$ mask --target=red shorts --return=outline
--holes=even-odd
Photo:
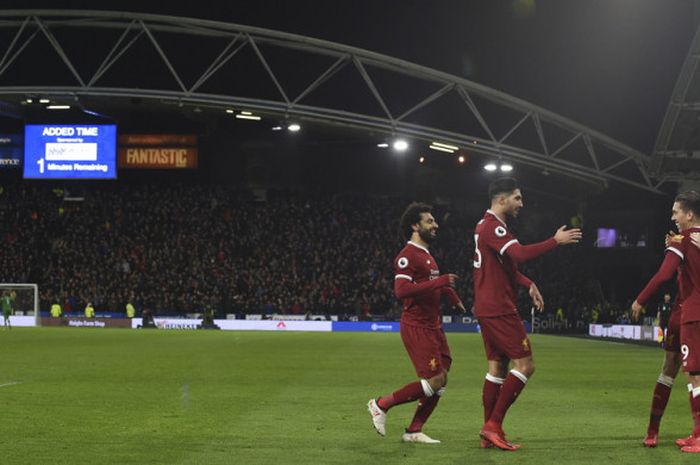
[[[407,352],[415,368],[417,375],[421,378],[428,379],[439,374],[443,371],[449,371],[452,361],[449,347],[443,329],[430,329],[418,326],[407,325],[402,323],[400,326],[400,331],[401,337]]]
[[[529,339],[526,333],[524,324],[520,316],[516,314],[493,317],[485,317],[479,318],[479,323],[484,344],[487,360],[494,361],[521,359],[532,356],[532,352]]]
[[[672,312],[670,316],[664,337],[664,350],[672,352],[681,352],[681,311],[677,310]]]
[[[681,324],[681,343],[682,365],[685,372],[700,372],[700,321],[692,321]]]

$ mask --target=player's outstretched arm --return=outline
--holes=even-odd
[[[515,279],[516,283],[520,286],[524,288],[529,289],[530,287],[533,283],[533,281],[523,274],[518,270],[516,270]]]
[[[506,249],[506,253],[515,261],[520,263],[528,261],[554,249],[559,245],[565,245],[579,242],[582,236],[581,230],[577,228],[566,230],[566,226],[562,226],[557,231],[554,236],[549,239],[538,243],[527,245],[522,245],[516,242],[511,245]]]
[[[466,313],[466,309],[463,304],[461,300],[455,290],[451,287],[444,287],[440,289],[442,294],[443,295],[447,296],[450,301],[452,306],[458,308],[461,313]]]
[[[530,286],[528,292],[536,309],[540,312],[542,312],[544,308],[544,303],[543,298],[539,290],[534,282]]]
[[[398,276],[395,280],[394,292],[397,298],[402,299],[416,297],[427,294],[446,286],[454,287],[455,283],[458,278],[458,276],[454,274],[444,274],[433,280],[426,281],[421,283],[416,283]]]
[[[506,249],[505,254],[506,254],[517,263],[523,263],[538,257],[556,248],[557,244],[556,240],[552,237],[544,241],[535,244],[523,245],[517,242],[515,242]]]
[[[559,228],[554,235],[554,239],[556,240],[558,245],[565,245],[572,244],[580,242],[582,237],[582,233],[579,228],[567,229],[565,224]]]
[[[673,277],[681,262],[681,258],[675,253],[671,252],[667,252],[659,269],[641,292],[631,306],[633,318],[636,320],[643,305],[650,299],[652,295],[656,293],[663,283],[669,280]]]
[[[632,320],[636,322],[639,318],[639,316],[643,307],[636,299],[632,304],[631,307]]]

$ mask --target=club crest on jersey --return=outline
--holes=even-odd
[[[398,267],[402,269],[406,268],[408,266],[409,262],[407,258],[405,257],[400,257],[397,262]]]
[[[429,363],[429,365],[432,371],[436,371],[437,369],[437,360],[434,358],[432,358]]]
[[[529,344],[529,342],[527,338],[525,338],[521,343],[525,351],[530,351]]]
[[[497,226],[494,231],[496,236],[499,237],[504,237],[507,233],[506,229],[505,228],[501,226]]]

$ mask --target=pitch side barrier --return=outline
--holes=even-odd
[[[215,319],[214,323],[220,330],[287,331],[344,332],[398,332],[400,328],[400,323],[396,321],[337,321],[337,318],[323,321],[303,320],[294,317],[287,319],[282,315],[275,315],[274,319]],[[187,330],[201,329],[201,319],[187,319],[174,317],[154,317],[156,327],[160,329]],[[471,317],[461,317],[453,318],[446,315],[443,319],[443,327],[446,332],[463,332],[478,333],[480,329],[477,320]],[[141,318],[134,318],[131,322],[132,328],[138,328],[142,325]],[[531,327],[529,322],[525,322],[526,331],[531,332]]]
[[[600,324],[590,324],[588,333],[590,337],[602,338],[620,339],[634,341],[653,341],[660,342],[663,338],[663,331],[659,326],[643,325]]]
[[[337,321],[337,317],[327,320],[303,320],[293,316],[286,318],[282,315],[275,315],[275,319],[217,319],[213,320],[215,326],[220,330],[253,331],[300,331],[323,332],[398,332],[400,328],[400,322],[394,321]],[[77,316],[65,316],[60,318],[40,317],[41,326],[61,326],[106,328],[123,327],[136,329],[142,326],[142,318],[136,317],[131,319],[102,317],[88,318]],[[163,317],[159,316],[154,318],[156,329],[189,330],[195,330],[202,329],[202,318]],[[479,333],[480,329],[478,322],[475,318],[466,316],[458,317],[444,316],[442,326],[445,332]],[[37,326],[34,317],[22,316],[11,316],[12,326]],[[524,320],[526,331],[531,333],[531,323]]]
[[[37,326],[36,316],[26,316],[10,315],[10,324],[14,327],[33,327]]]

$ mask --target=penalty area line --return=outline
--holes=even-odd
[[[0,384],[0,388],[15,385],[21,384],[24,382],[22,381],[15,381],[11,382]]]

